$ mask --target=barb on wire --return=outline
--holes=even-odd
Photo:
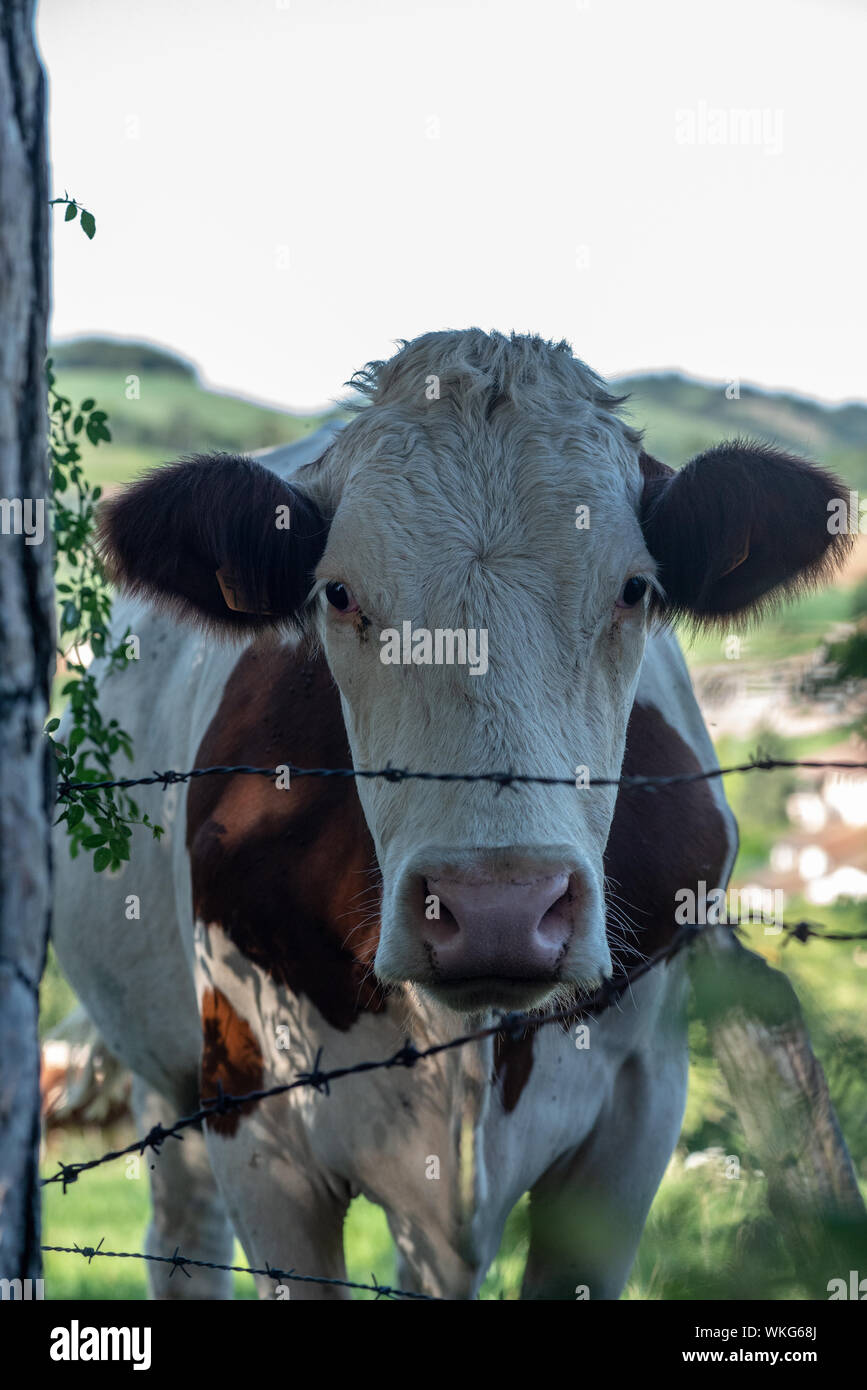
[[[225,1093],[220,1085],[216,1096],[203,1101],[198,1110],[166,1127],[158,1122],[147,1134],[126,1146],[91,1160],[59,1164],[57,1172],[41,1180],[41,1187],[60,1182],[64,1192],[81,1174],[112,1160],[134,1154],[143,1155],[149,1149],[158,1154],[166,1139],[183,1140],[183,1131],[213,1117],[235,1112],[246,1106],[302,1088],[310,1088],[327,1098],[332,1083],[349,1076],[402,1067],[410,1069],[432,1057],[502,1033],[518,1041],[529,1028],[568,1023],[581,1018],[598,1017],[619,1002],[632,985],[657,966],[672,960],[706,928],[690,924],[682,926],[668,945],[626,971],[607,980],[586,999],[543,1014],[521,1012],[499,1013],[492,1025],[419,1049],[409,1040],[388,1057],[330,1069],[322,1068],[322,1048],[318,1050],[311,1070],[299,1073],[293,1081],[236,1096]],[[804,943],[811,938],[839,941],[867,939],[867,933],[830,933],[807,921],[783,927],[787,940],[793,937]],[[747,918],[718,923],[734,930],[751,923]]]
[[[493,783],[501,790],[516,785],[531,785],[576,787],[575,777],[517,773],[510,771],[474,773],[418,771],[388,767],[381,769],[331,768],[302,768],[286,763],[280,769],[245,765],[221,765],[179,772],[172,769],[140,777],[98,781],[59,780],[56,794],[59,800],[96,791],[148,785],[169,785],[211,775],[256,775],[271,779],[288,774],[290,783],[295,778],[383,779],[392,782],[411,780],[463,783]],[[590,778],[580,787],[613,787],[625,789],[655,789],[682,785],[736,774],[781,769],[834,769],[848,771],[867,771],[867,761],[837,760],[833,761],[782,759],[755,756],[745,763],[694,772],[652,776],[624,775],[614,778]]]
[[[179,1270],[189,1279],[189,1267],[270,1277],[277,1282],[289,1281],[333,1286],[374,1293],[377,1300],[382,1297],[427,1301],[440,1301],[436,1296],[379,1283],[373,1275],[371,1284],[333,1277],[299,1274],[294,1269],[286,1271],[268,1265],[261,1269],[206,1261],[183,1256],[177,1246],[172,1255],[163,1256],[137,1252],[115,1252],[102,1249],[102,1238],[97,1246],[78,1246],[64,1247],[45,1245],[41,1246],[42,1252],[51,1253],[78,1254],[91,1263],[95,1257],[144,1260],[149,1262],[172,1264],[170,1279]]]
[[[784,946],[793,939],[805,944],[810,939],[840,942],[849,941],[867,940],[867,930],[852,933],[830,931],[823,926],[805,921],[801,921],[789,927],[784,927]]]

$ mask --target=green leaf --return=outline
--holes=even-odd
[[[61,617],[61,631],[65,631],[74,630],[78,624],[79,616],[79,611],[77,606],[73,600],[67,600],[64,604]]]
[[[70,830],[72,829],[82,821],[85,813],[84,808],[81,804],[72,804],[67,811],[67,823]]]
[[[86,737],[86,730],[80,726],[72,729],[69,741],[69,750],[70,754],[74,754],[78,749]]]
[[[64,220],[68,222],[75,219],[78,210],[75,203],[71,203],[67,206]]]
[[[95,872],[102,872],[110,863],[112,859],[112,851],[106,847],[102,847],[95,853],[93,861],[93,868]]]
[[[90,240],[93,238],[96,228],[95,219],[91,213],[82,208],[80,220],[82,229]]]
[[[104,845],[106,837],[100,833],[92,833],[83,837],[81,842],[84,849],[95,849]]]
[[[81,402],[80,408],[81,412],[88,413],[93,410],[95,403],[94,398],[88,398]]]
[[[51,734],[59,727],[60,722],[60,718],[53,718],[45,725],[45,732]]]

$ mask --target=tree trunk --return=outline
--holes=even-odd
[[[45,351],[48,304],[48,208],[44,77],[33,42],[33,0],[4,0],[0,7],[0,1068],[0,1279],[37,1278],[41,1269],[38,1178],[39,1104],[38,989],[48,937],[50,902],[50,818],[52,775],[42,730],[47,713],[54,650],[46,429]]]

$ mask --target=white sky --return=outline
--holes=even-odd
[[[94,243],[54,212],[54,336],[102,332],[162,342],[195,360],[211,384],[300,409],[323,403],[368,359],[390,355],[392,340],[436,328],[478,326],[564,337],[603,375],[675,366],[701,376],[786,387],[833,400],[865,396],[865,78],[867,5],[851,0],[269,0],[40,0],[37,33],[49,75],[54,193],[77,197],[97,215]],[[737,141],[713,110],[756,109],[767,130],[764,142]]]

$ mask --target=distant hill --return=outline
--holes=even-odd
[[[177,353],[138,342],[89,337],[56,345],[52,350],[60,388],[74,397],[94,396],[110,416],[113,444],[89,455],[89,467],[102,483],[122,482],[147,465],[186,453],[208,450],[252,450],[290,442],[318,427],[333,411],[308,416],[262,406],[231,395],[212,391],[201,385],[196,368]],[[674,373],[632,375],[615,383],[630,396],[626,409],[631,421],[644,428],[647,449],[675,467],[720,439],[743,435],[767,440],[814,458],[835,470],[850,487],[867,492],[867,405],[851,404],[834,407],[791,394],[766,392],[742,383],[738,400],[726,398],[724,383],[710,384]],[[130,399],[129,376],[138,377],[140,396]]]
[[[260,405],[229,394],[210,390],[201,384],[196,367],[178,355],[143,343],[84,337],[51,348],[58,389],[75,403],[92,396],[107,413],[112,442],[94,449],[84,444],[83,456],[88,475],[106,488],[126,481],[152,465],[195,452],[255,450],[292,442],[318,428],[331,412],[305,416]]]
[[[104,337],[83,337],[56,344],[49,350],[57,369],[93,368],[98,371],[107,370],[127,374],[153,373],[168,376],[180,376],[198,383],[198,372],[194,365],[173,352],[153,345]]]
[[[301,416],[204,388],[194,367],[177,354],[136,342],[88,338],[59,345],[52,350],[59,388],[76,402],[91,395],[108,414],[112,440],[109,446],[83,447],[84,463],[91,478],[109,488],[130,479],[149,466],[197,451],[250,451],[292,442],[317,429],[333,412]],[[816,459],[836,471],[847,486],[867,494],[867,405],[854,404],[832,407],[787,393],[769,393],[742,383],[739,399],[727,399],[724,384],[709,384],[674,373],[632,375],[616,384],[630,396],[626,409],[632,421],[644,429],[647,449],[674,467],[715,442],[740,435],[764,439]],[[751,659],[761,662],[812,649],[838,624],[851,618],[854,586],[867,572],[867,537],[863,537],[846,572],[832,586],[766,618],[751,641]],[[691,638],[682,631],[691,665],[723,660],[723,639],[715,632]],[[130,376],[138,377],[139,398],[127,383]]]
[[[763,439],[815,459],[838,473],[849,485],[867,492],[867,405],[855,403],[832,407],[794,394],[766,392],[741,383],[739,399],[726,399],[725,384],[711,385],[675,373],[635,375],[621,379],[616,385],[631,395],[626,409],[633,422],[645,428],[647,449],[674,466],[721,439],[742,436]]]

